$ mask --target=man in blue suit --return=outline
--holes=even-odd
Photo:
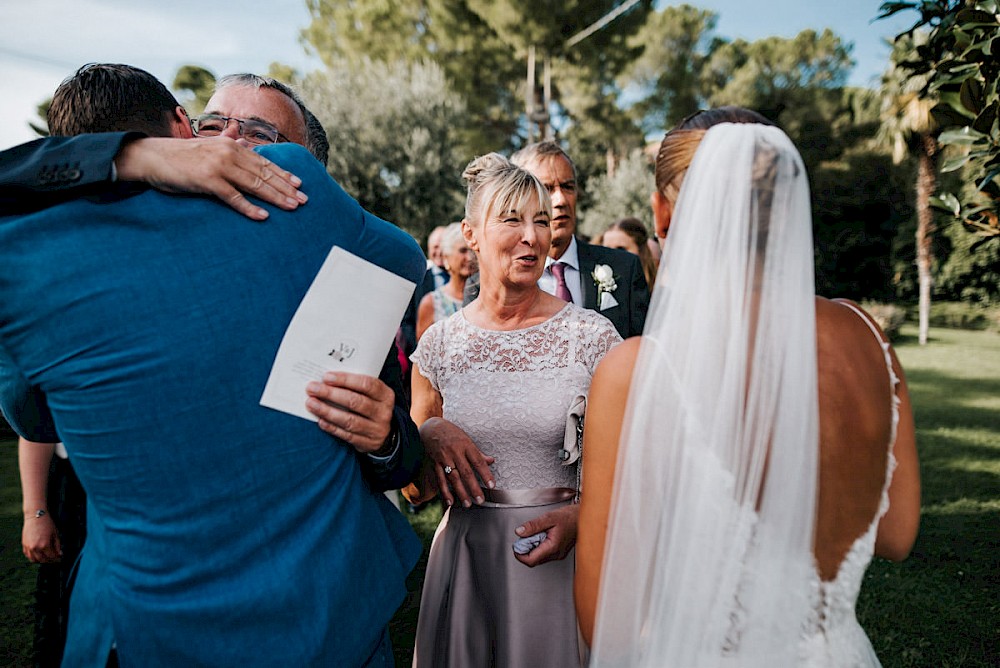
[[[362,458],[346,442],[331,438],[308,422],[257,404],[285,328],[332,245],[338,246],[416,283],[423,276],[425,259],[409,235],[363,211],[302,147],[284,144],[259,148],[261,155],[300,177],[310,203],[294,213],[271,208],[267,224],[251,225],[225,205],[202,198],[176,197],[153,191],[118,191],[0,220],[0,408],[21,436],[41,442],[62,439],[89,498],[89,531],[72,600],[65,666],[104,666],[113,650],[123,666],[272,665],[392,665],[385,626],[405,594],[404,581],[421,549],[405,520],[362,475]],[[129,68],[120,75],[129,82],[101,113],[116,115],[126,127],[126,102],[142,99],[149,117],[161,116],[160,135],[189,133],[172,97],[152,77]]]

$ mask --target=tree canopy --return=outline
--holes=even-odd
[[[461,98],[448,88],[443,71],[433,63],[386,63],[361,60],[349,66],[343,63],[326,71],[309,74],[301,84],[305,102],[326,128],[330,142],[329,173],[368,210],[395,223],[421,239],[435,226],[461,218],[462,206],[460,175],[467,161],[459,152],[458,128],[465,111]]]
[[[817,260],[817,285],[823,293],[864,299],[911,295],[913,243],[901,244],[898,236],[915,234],[914,162],[892,163],[884,140],[876,139],[884,94],[845,85],[851,69],[851,44],[822,26],[795,35],[748,41],[717,34],[718,14],[692,5],[663,6],[651,0],[347,0],[305,0],[311,19],[300,35],[304,49],[320,57],[324,68],[304,76],[276,62],[268,73],[298,86],[331,138],[330,173],[368,209],[422,238],[431,227],[457,219],[461,212],[460,170],[473,157],[491,151],[509,152],[538,137],[541,118],[576,161],[581,187],[581,231],[598,232],[608,221],[631,214],[649,223],[647,205],[651,182],[650,144],[682,118],[702,107],[734,104],[756,109],[783,127],[799,148],[811,177]],[[945,124],[941,139],[971,149],[944,158],[945,167],[959,170],[941,182],[955,191],[937,202],[969,221],[990,225],[990,210],[973,208],[980,189],[963,185],[959,175],[976,173],[987,194],[995,186],[996,80],[994,40],[996,0],[886,2],[883,12],[917,9],[924,23],[951,35],[920,52],[926,89],[941,97],[933,118]],[[981,264],[963,262],[969,246],[946,234],[934,238],[936,279],[942,294],[1000,299],[986,288],[975,288],[973,274],[990,275]],[[211,74],[193,66],[180,70],[173,86],[188,93],[194,111],[210,86]],[[533,91],[528,84],[529,53],[536,61]],[[960,3],[992,15],[960,13]]]
[[[941,130],[939,140],[942,144],[960,147],[960,154],[942,164],[943,172],[964,169],[976,186],[961,193],[944,192],[936,201],[939,207],[951,213],[973,232],[982,237],[980,243],[1000,240],[1000,89],[1000,13],[997,0],[922,0],[918,2],[884,2],[881,17],[887,17],[902,11],[915,11],[920,15],[911,29],[897,37],[897,42],[908,39],[919,29],[929,29],[926,42],[917,47],[915,57],[903,64],[922,83],[920,98],[934,101],[932,113]]]

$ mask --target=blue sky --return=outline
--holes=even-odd
[[[35,137],[27,123],[36,118],[36,105],[50,95],[62,79],[86,62],[122,62],[142,67],[169,84],[180,65],[191,63],[202,65],[219,75],[239,71],[264,72],[271,62],[279,61],[307,71],[318,67],[318,61],[306,55],[298,40],[299,31],[309,20],[304,0],[243,0],[236,2],[113,0],[0,0],[0,67],[5,75],[0,80],[0,150]],[[717,35],[752,40],[771,35],[790,37],[807,28],[820,29],[828,27],[854,46],[853,56],[857,63],[849,83],[874,86],[887,61],[889,50],[882,40],[908,27],[913,18],[905,14],[890,21],[871,22],[878,12],[879,0],[694,0],[690,4],[718,12]],[[261,35],[259,16],[267,29],[266,38]]]

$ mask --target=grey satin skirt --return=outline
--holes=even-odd
[[[417,668],[580,668],[578,635],[573,595],[574,551],[564,559],[529,568],[515,559],[512,546],[517,537],[513,530],[520,524],[571,502],[561,501],[539,505],[512,507],[491,505],[469,508],[453,507],[446,512],[434,536],[424,582],[417,627],[413,666]]]

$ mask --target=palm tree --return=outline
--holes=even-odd
[[[882,93],[883,99],[878,137],[880,142],[891,147],[893,160],[898,165],[911,153],[917,160],[917,173],[915,187],[915,205],[917,217],[916,244],[916,260],[919,284],[919,342],[922,346],[927,342],[931,299],[934,225],[930,199],[937,189],[937,160],[938,154],[937,125],[930,111],[936,102],[925,96],[926,75],[913,73],[905,68],[904,63],[917,58],[914,38],[900,38],[895,41],[889,65],[882,79]]]

